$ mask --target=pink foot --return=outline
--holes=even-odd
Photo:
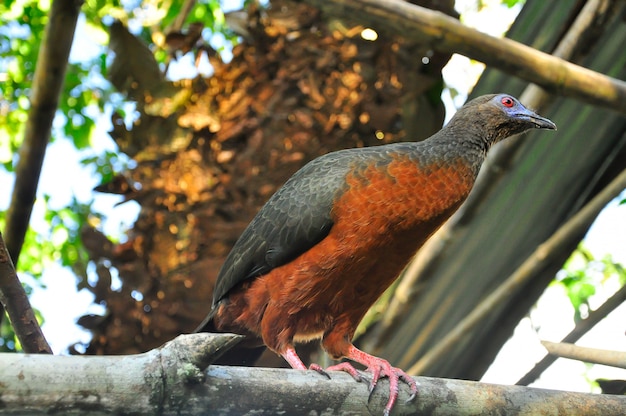
[[[388,361],[371,355],[359,350],[355,347],[351,346],[346,357],[347,358],[360,363],[367,367],[366,371],[372,373],[372,378],[370,382],[369,389],[370,397],[380,379],[385,377],[389,378],[390,390],[389,398],[384,411],[385,416],[389,415],[397,400],[399,392],[399,382],[402,381],[410,386],[411,394],[407,401],[413,400],[417,394],[417,386],[414,379],[399,368],[392,367]],[[358,371],[348,362],[344,362],[329,367],[325,370],[317,364],[311,364],[309,368],[329,378],[327,371],[344,371],[351,375],[358,382],[362,381],[362,378]],[[285,352],[281,354],[293,369],[305,370],[307,368],[300,359],[293,348],[288,348]]]
[[[384,411],[385,416],[389,415],[397,400],[399,392],[399,382],[402,381],[408,385],[411,391],[411,395],[407,401],[413,400],[417,394],[417,386],[415,380],[402,370],[391,366],[389,362],[381,358],[375,357],[360,350],[353,346],[351,346],[346,357],[347,358],[367,366],[366,371],[371,373],[372,377],[369,388],[370,397],[380,379],[386,377],[389,379],[390,389],[389,398]]]
[[[372,373],[372,379],[370,383],[369,390],[371,396],[378,382],[381,378],[386,377],[389,379],[390,388],[390,392],[388,401],[384,411],[384,415],[388,416],[396,403],[399,392],[399,384],[400,380],[409,385],[411,391],[411,395],[407,401],[413,400],[417,394],[417,386],[413,378],[411,377],[402,370],[391,366],[388,361],[378,358],[376,363],[372,363],[372,365],[365,370]]]

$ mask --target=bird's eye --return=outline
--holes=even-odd
[[[509,108],[513,107],[514,103],[514,100],[510,97],[503,97],[501,100],[501,102],[504,106]]]

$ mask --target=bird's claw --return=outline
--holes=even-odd
[[[381,360],[378,366],[370,367],[365,371],[372,373],[372,380],[370,381],[368,403],[371,398],[378,381],[383,378],[388,378],[390,386],[390,391],[389,398],[384,410],[384,415],[388,416],[394,406],[399,394],[399,382],[401,381],[405,383],[410,387],[411,393],[406,402],[412,401],[417,396],[417,385],[414,379],[407,374],[403,370],[391,366],[388,362]]]
[[[405,402],[407,403],[412,401],[417,395],[418,390],[417,387],[415,380],[403,371],[400,370],[399,377],[402,381],[409,385],[410,389],[411,389],[411,393],[409,397]]]
[[[330,380],[331,378],[327,371],[323,369],[320,365],[313,363],[309,365],[309,370],[313,370],[326,377]]]

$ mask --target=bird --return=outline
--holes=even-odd
[[[556,124],[527,108],[509,94],[490,94],[473,99],[460,108],[443,128],[426,140],[335,151],[312,160],[299,170],[267,201],[234,244],[217,277],[211,310],[197,331],[234,332],[264,345],[284,358],[293,369],[303,370],[310,369],[327,376],[329,371],[344,371],[360,382],[362,376],[348,360],[324,369],[314,362],[308,368],[296,353],[295,344],[320,339],[322,348],[335,360],[346,359],[363,365],[366,373],[371,373],[369,388],[370,397],[380,379],[388,377],[390,388],[384,414],[388,415],[396,403],[401,381],[411,389],[410,400],[417,395],[416,381],[404,371],[391,365],[387,360],[368,354],[353,345],[352,338],[359,323],[369,308],[394,281],[426,240],[458,209],[470,192],[490,147],[503,139],[533,129],[556,130]]]

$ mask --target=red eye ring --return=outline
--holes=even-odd
[[[506,96],[501,99],[501,103],[506,107],[510,108],[514,106],[514,100],[510,97]]]

